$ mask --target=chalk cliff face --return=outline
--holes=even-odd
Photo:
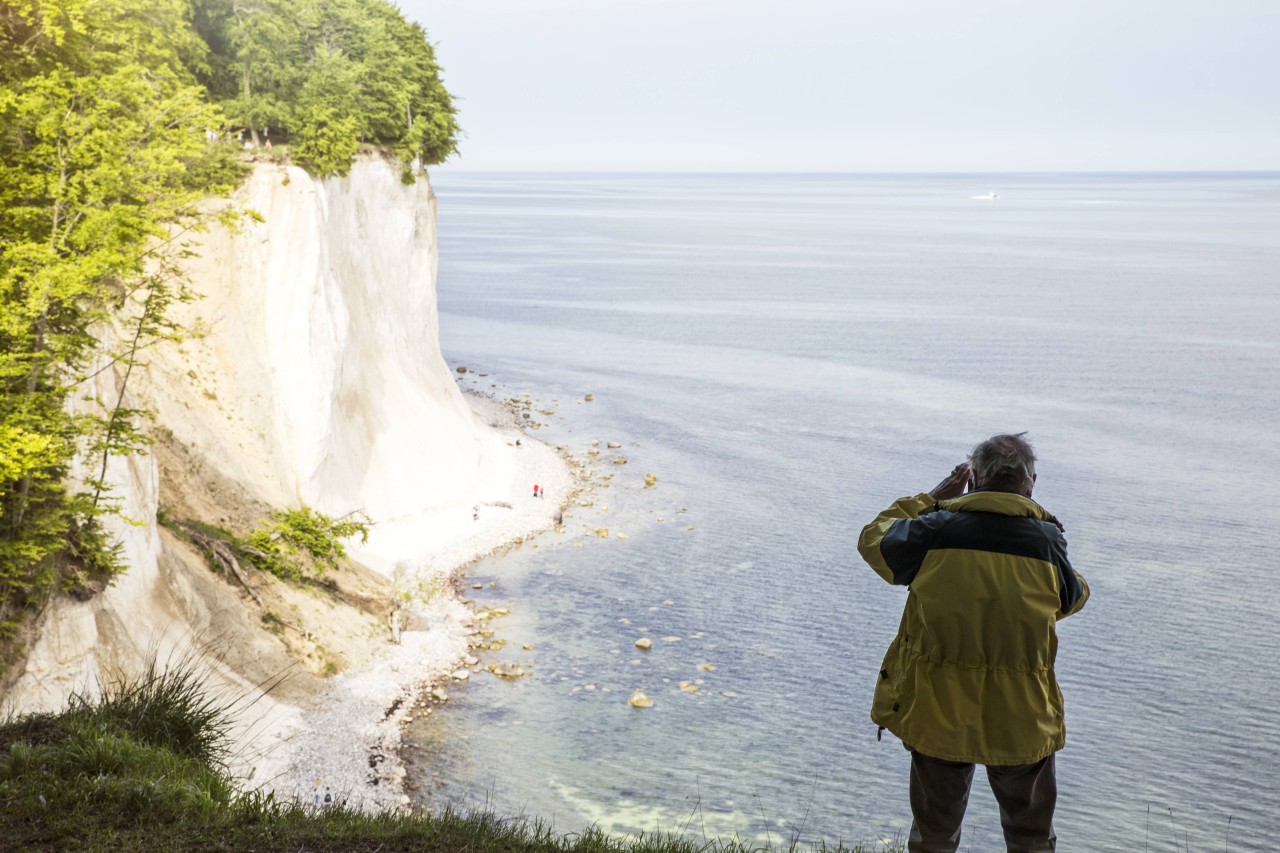
[[[511,440],[479,420],[461,394],[439,351],[435,292],[437,203],[424,174],[412,186],[401,183],[399,164],[367,156],[343,179],[315,180],[296,167],[260,161],[233,201],[263,218],[199,235],[198,257],[190,260],[191,283],[205,298],[182,309],[198,331],[179,345],[159,347],[132,392],[156,412],[156,430],[165,437],[152,455],[113,460],[110,473],[129,520],[113,523],[131,569],[91,601],[58,600],[42,615],[28,664],[1,704],[22,711],[57,709],[72,689],[91,690],[104,674],[137,669],[150,655],[166,656],[190,643],[234,637],[228,658],[212,663],[232,686],[252,686],[281,659],[279,641],[263,632],[256,609],[243,607],[244,591],[211,573],[196,553],[156,525],[157,507],[243,531],[270,508],[309,505],[335,517],[360,509],[375,523],[368,545],[351,548],[353,555],[376,570],[457,562],[456,543],[485,526],[473,520],[473,504],[513,501],[519,468]],[[106,399],[115,377],[103,373],[99,394]]]
[[[211,465],[271,506],[309,505],[334,516],[361,509],[378,524],[361,558],[379,570],[424,557],[405,527],[419,529],[427,516],[470,523],[470,507],[511,474],[510,452],[501,437],[477,422],[440,355],[435,293],[437,203],[424,175],[412,185],[402,184],[398,165],[374,157],[358,161],[348,178],[317,181],[296,167],[259,164],[236,201],[265,217],[264,223],[246,221],[238,234],[219,230],[207,236],[191,274],[206,298],[192,308],[207,324],[208,334],[164,355],[153,367],[150,397],[161,423]]]

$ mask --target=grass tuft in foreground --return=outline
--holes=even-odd
[[[181,662],[164,672],[153,665],[142,677],[111,686],[98,701],[76,695],[62,713],[33,715],[0,723],[0,848],[30,851],[258,851],[388,853],[399,851],[570,853],[748,853],[762,849],[733,840],[704,840],[675,835],[653,834],[620,839],[593,828],[560,837],[539,820],[501,818],[490,813],[368,814],[339,804],[321,811],[267,794],[240,790],[226,772],[228,733],[235,704],[206,697],[196,666]],[[813,850],[827,853],[902,853],[901,845],[847,848],[791,844],[784,851]]]

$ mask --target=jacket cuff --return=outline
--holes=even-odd
[[[938,502],[931,494],[924,492],[916,495],[902,498],[897,502],[905,509],[909,509],[914,510],[911,517],[917,517],[924,512],[933,508]]]

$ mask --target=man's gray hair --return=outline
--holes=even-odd
[[[1023,490],[1030,488],[1034,480],[1036,456],[1024,432],[1016,434],[998,434],[978,444],[971,453],[969,461],[976,488],[1002,487]]]

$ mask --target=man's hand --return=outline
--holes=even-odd
[[[930,496],[939,501],[957,497],[964,493],[970,482],[971,475],[970,466],[966,463],[961,463],[955,467],[951,473],[929,492]]]

